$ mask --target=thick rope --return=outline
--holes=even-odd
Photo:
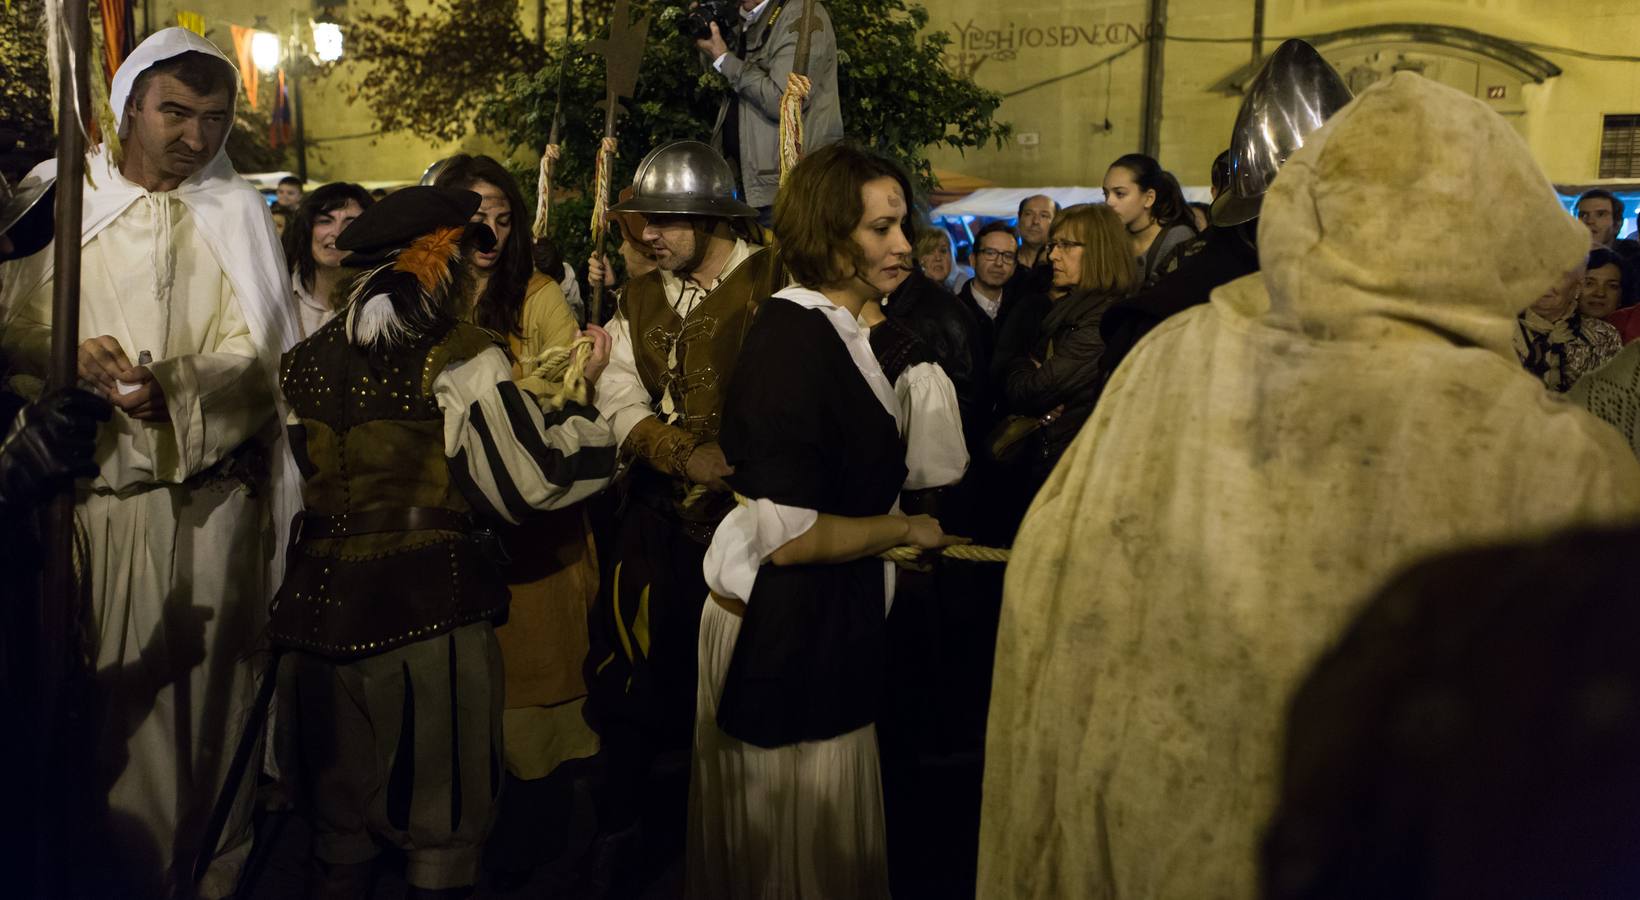
[[[583,406],[590,402],[591,388],[585,374],[585,363],[590,354],[593,342],[591,337],[583,335],[566,346],[549,348],[541,353],[521,360],[521,367],[527,374],[523,380],[530,382],[531,392],[536,394],[543,409],[560,410],[570,401]]]
[[[592,234],[599,237],[603,236],[606,219],[611,176],[611,170],[617,147],[615,137],[606,137],[602,139],[596,162],[594,205],[591,223]],[[601,247],[595,247],[594,252],[601,252]]]
[[[937,551],[937,555],[951,559],[972,562],[997,563],[1008,563],[1010,556],[1010,550],[1006,548],[994,548],[968,544],[946,546]],[[922,558],[925,554],[935,552],[909,545],[892,548],[879,554],[880,558],[902,564],[914,562]]]
[[[802,156],[803,130],[803,103],[812,88],[809,77],[790,72],[780,103],[779,118],[781,184],[785,182],[792,168],[796,166]]]
[[[1011,550],[1004,548],[994,548],[968,544],[960,544],[945,547],[935,551],[910,545],[897,546],[876,555],[880,558],[902,565],[914,563],[931,554],[965,562],[1008,563]],[[710,489],[705,485],[697,484],[692,486],[681,504],[687,508],[699,501]],[[737,492],[733,496],[739,505],[749,505],[751,500]]]
[[[538,176],[537,207],[535,219],[532,228],[532,237],[537,240],[547,237],[549,231],[551,182],[554,165],[560,157],[560,149],[558,144],[547,144],[545,148],[539,164]]]

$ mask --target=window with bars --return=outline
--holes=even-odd
[[[1640,114],[1604,115],[1599,162],[1598,178],[1640,178]]]

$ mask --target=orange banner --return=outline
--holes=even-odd
[[[259,72],[254,64],[252,48],[253,38],[256,33],[254,28],[230,25],[235,53],[243,84],[250,107],[254,110],[258,108]]]

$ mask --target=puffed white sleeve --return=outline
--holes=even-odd
[[[812,509],[782,505],[766,499],[747,500],[730,512],[715,530],[703,564],[703,574],[710,589],[718,595],[743,601],[749,600],[759,569],[780,547],[806,533],[818,520],[818,512]]]
[[[961,481],[969,461],[955,389],[947,374],[935,363],[920,363],[907,367],[896,380],[895,391],[905,415],[904,435],[907,445],[906,462],[908,473],[904,486],[907,491],[946,486]]]

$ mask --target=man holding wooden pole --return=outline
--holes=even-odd
[[[712,142],[738,172],[745,202],[758,209],[765,225],[781,180],[781,108],[792,73],[807,77],[809,90],[802,100],[803,152],[811,152],[842,139],[844,130],[839,101],[836,33],[823,3],[804,0],[740,0],[741,24],[727,35],[716,22],[710,22],[708,35],[696,35],[696,45],[725,78],[730,89],[721,104]]]
[[[80,573],[90,600],[88,651],[94,662],[100,709],[90,725],[98,751],[96,791],[103,792],[121,839],[87,843],[78,851],[119,896],[150,896],[184,882],[253,693],[249,652],[262,625],[274,574],[282,568],[283,528],[296,510],[295,478],[275,417],[273,381],[278,356],[296,336],[288,283],[269,214],[257,191],[235,174],[224,150],[238,88],[238,72],[213,44],[183,29],[170,27],[146,39],[118,69],[109,92],[118,135],[90,154],[79,222],[80,263],[76,270],[54,265],[57,254],[43,252],[0,268],[0,304],[7,321],[0,347],[19,373],[46,375],[56,317],[51,301],[58,278],[80,277],[76,373],[117,409],[98,434],[95,477],[76,502],[75,525],[88,552]],[[249,841],[250,794],[243,791],[200,891],[208,897],[228,894]]]

